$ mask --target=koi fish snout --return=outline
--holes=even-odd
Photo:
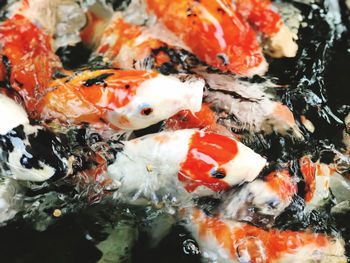
[[[178,77],[160,75],[160,74],[155,77],[147,80],[140,84],[133,99],[126,105],[108,112],[107,118],[110,123],[122,129],[141,129],[169,118],[182,110],[189,110],[192,112],[198,112],[201,108],[204,84],[204,80],[194,76],[183,75]]]

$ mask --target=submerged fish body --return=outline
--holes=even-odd
[[[257,179],[250,183],[244,185],[240,190],[230,193],[226,196],[220,209],[224,218],[228,218],[240,221],[250,222],[255,225],[265,227],[270,226],[274,223],[274,219],[285,210],[285,208],[289,206],[293,200],[294,195],[297,193],[297,186],[296,182],[289,173],[288,170],[273,171],[262,179]]]
[[[209,217],[203,212],[197,209],[193,209],[188,215],[189,219],[185,225],[191,232],[198,242],[200,247],[202,256],[211,262],[262,262],[266,263],[279,262],[310,262],[314,261],[323,262],[346,262],[346,258],[344,254],[344,242],[341,238],[332,237],[322,234],[317,234],[309,232],[297,232],[288,230],[284,231],[280,231],[276,229],[264,230],[248,224],[230,220],[220,219],[220,217]]]
[[[236,136],[225,127],[217,123],[218,115],[210,108],[208,104],[202,103],[201,110],[194,114],[188,110],[184,110],[179,112],[172,117],[167,120],[165,125],[165,129],[168,130],[193,129],[201,129],[207,132],[212,132],[231,137],[235,137]]]
[[[348,193],[349,187],[349,182],[344,176],[337,172],[335,164],[326,164],[319,161],[315,162],[312,161],[310,156],[304,156],[300,161],[301,172],[303,176],[305,184],[305,197],[304,197],[307,208],[311,210],[320,207],[326,203],[332,196],[336,197],[337,202],[340,202],[346,200],[350,197]]]
[[[232,186],[245,181],[252,181],[258,175],[265,164],[266,160],[242,144],[231,138],[216,134],[190,129],[154,134],[124,142],[124,150],[117,154],[115,162],[107,168],[112,179],[120,183],[119,193],[130,200],[143,199],[159,202],[181,197],[181,193],[186,197],[190,193],[197,195],[204,195],[228,190]]]
[[[67,175],[69,171],[70,163],[68,159],[68,155],[64,150],[64,146],[61,145],[60,139],[51,132],[38,125],[31,125],[25,111],[16,103],[2,94],[0,94],[0,116],[2,125],[0,131],[0,154],[1,158],[0,162],[1,174],[5,176],[11,177],[17,180],[44,181],[51,178],[56,179]]]
[[[24,194],[23,188],[19,185],[17,181],[11,178],[0,178],[0,223],[2,223],[13,218],[16,214],[16,213],[22,209],[23,205],[23,192]]]
[[[60,65],[59,59],[53,52],[51,46],[51,37],[45,33],[24,16],[17,14],[3,22],[0,26],[0,51],[1,59],[0,72],[1,88],[5,89],[8,94],[13,90],[21,96],[28,111],[34,111],[38,99],[47,89],[49,85],[53,71],[53,66]]]
[[[129,69],[134,68],[143,69],[159,67],[170,60],[168,56],[160,51],[162,48],[166,48],[167,44],[151,36],[147,36],[144,32],[147,28],[144,26],[134,25],[125,21],[123,17],[120,13],[115,13],[108,25],[105,29],[96,49],[96,53],[112,59],[115,64],[122,68]]]
[[[272,4],[270,0],[236,0],[234,2],[238,12],[244,20],[246,20],[257,32],[262,34],[267,40],[267,50],[265,50],[270,56],[275,57],[295,57],[298,47],[294,40],[298,37],[294,35],[283,22],[279,14],[273,10]]]
[[[222,119],[221,123],[228,128],[248,130],[248,131],[269,133],[276,131],[284,135],[291,135],[299,139],[303,139],[303,135],[299,129],[292,112],[287,106],[278,101],[270,94],[265,91],[267,86],[273,86],[270,82],[262,83],[251,83],[239,80],[233,76],[228,74],[208,73],[201,70],[198,73],[207,81],[209,88],[205,93],[204,101],[210,104],[212,108],[223,113]]]
[[[127,130],[131,130],[144,128],[168,118],[180,111],[185,109],[195,112],[200,111],[204,85],[204,81],[198,77],[186,75],[179,75],[178,77],[162,75],[154,71],[105,69],[104,70],[84,71],[74,74],[71,76],[56,80],[51,83],[50,92],[46,94],[39,104],[38,108],[42,118],[47,119],[57,118],[67,122],[86,123],[100,127],[108,125],[114,128]]]

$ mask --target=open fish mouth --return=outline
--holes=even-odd
[[[349,247],[350,229],[347,221],[350,211],[350,93],[348,88],[350,59],[350,2],[343,0],[275,0],[203,0],[199,1],[147,0],[8,0],[0,3],[0,249],[3,262],[149,262],[348,262],[350,255]]]

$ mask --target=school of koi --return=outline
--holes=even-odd
[[[283,88],[267,76],[268,64],[283,57],[292,58],[298,53],[297,34],[291,23],[284,23],[279,12],[282,8],[266,0],[132,0],[120,11],[113,11],[106,1],[44,0],[21,0],[8,2],[6,18],[0,23],[0,222],[5,225],[25,209],[21,200],[32,185],[49,184],[64,180],[69,181],[85,194],[80,202],[99,203],[104,198],[110,198],[121,204],[141,206],[151,205],[160,209],[172,207],[174,216],[196,239],[203,260],[212,262],[346,262],[345,243],[340,233],[315,233],[312,226],[302,229],[287,230],[276,228],[275,221],[296,199],[301,200],[305,213],[319,210],[335,196],[337,200],[335,209],[345,205],[350,192],[350,183],[347,178],[350,168],[350,150],[349,129],[344,128],[342,147],[330,149],[332,160],[325,161],[317,155],[307,152],[297,160],[271,161],[274,154],[262,156],[248,141],[255,135],[279,134],[301,143],[316,130],[314,126],[303,114],[296,119],[289,107],[272,94]],[[75,46],[79,41],[92,50],[88,64],[74,68],[65,67],[56,52],[63,46]],[[200,201],[208,198],[219,202],[208,210]],[[350,113],[343,121],[348,127]],[[55,210],[54,217],[60,217],[61,211]],[[296,24],[303,23],[299,16]]]

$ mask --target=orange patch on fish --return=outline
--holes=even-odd
[[[96,52],[100,54],[105,54],[108,50],[108,56],[113,58],[117,56],[121,49],[123,44],[132,41],[133,43],[137,37],[141,35],[140,26],[130,24],[123,21],[124,20],[120,18],[112,21],[107,27],[104,32],[100,43],[98,48],[97,48]],[[105,40],[111,37],[109,36],[113,36],[115,41],[110,43]]]
[[[173,137],[165,135],[161,135],[159,136],[154,136],[153,140],[160,144],[163,144],[170,141],[174,139]]]
[[[0,52],[3,56],[1,61],[8,66],[1,66],[1,81],[7,76],[7,74],[11,73],[9,80],[12,88],[18,92],[24,100],[27,110],[31,112],[35,110],[37,100],[46,92],[51,80],[51,75],[53,71],[52,65],[61,65],[58,58],[53,52],[51,46],[51,37],[45,34],[29,20],[21,15],[17,14],[3,22],[0,26]]]
[[[103,34],[102,38],[96,52],[107,56],[112,59],[117,59],[120,52],[124,46],[133,51],[128,53],[128,59],[131,59],[135,61],[140,61],[149,57],[153,57],[153,62],[155,67],[160,67],[165,63],[170,61],[170,57],[166,53],[161,51],[156,54],[153,53],[153,51],[162,47],[166,47],[167,45],[159,40],[150,37],[143,39],[139,41],[138,37],[141,37],[144,27],[130,24],[124,21],[121,17],[117,16],[118,17],[112,18],[112,21],[105,30]],[[118,61],[122,63],[126,61]],[[125,59],[123,56],[121,60]]]
[[[305,183],[305,202],[309,202],[312,198],[314,194],[316,187],[315,177],[316,171],[316,164],[311,161],[309,157],[304,157],[300,159],[300,163],[301,171],[303,175]]]
[[[283,23],[279,14],[275,12],[270,8],[272,4],[270,0],[236,0],[236,7],[239,14],[256,30],[265,34],[265,36],[270,37],[274,36],[280,29]]]
[[[231,71],[242,75],[247,74],[249,70],[258,67],[264,60],[259,43],[255,34],[251,27],[238,15],[231,1],[225,0],[204,0],[198,1],[194,0],[188,1],[184,1],[147,0],[148,6],[150,13],[155,13],[159,20],[188,46],[194,54],[207,63],[223,71]]]
[[[107,121],[106,118],[106,113],[115,109],[120,108],[128,104],[134,97],[139,86],[146,80],[156,77],[158,73],[154,72],[131,70],[126,70],[104,69],[106,70],[84,71],[70,77],[53,81],[50,88],[52,91],[46,94],[43,99],[39,102],[38,106],[43,118],[48,119],[54,117],[62,119],[62,117],[75,122],[87,122],[91,124],[99,123],[105,125]],[[129,121],[126,116],[122,116],[121,121],[128,123]]]
[[[293,125],[297,125],[294,118],[293,114],[287,106],[279,103],[274,107],[273,113],[278,116],[282,118],[284,120]]]
[[[105,27],[107,23],[107,21],[97,16],[97,15],[90,11],[89,10],[86,14],[87,20],[87,24],[84,29],[80,32],[80,36],[83,42],[88,43],[91,45],[98,43],[102,35],[101,29]]]
[[[237,142],[230,138],[218,134],[210,133],[194,132],[190,141],[186,160],[180,164],[180,171],[178,175],[179,180],[183,183],[185,188],[188,192],[192,192],[199,186],[203,185],[217,192],[223,190],[229,189],[230,185],[221,179],[225,177],[225,171],[220,171],[220,166],[227,163],[235,157],[238,153],[238,149]]]
[[[167,127],[175,130],[184,129],[190,129],[195,128],[200,129],[204,129],[207,131],[215,132],[220,134],[229,136],[233,136],[225,127],[217,123],[216,120],[217,118],[215,112],[211,110],[208,104],[202,103],[201,110],[193,114],[190,110],[183,110],[179,112],[175,115],[167,120],[166,125]]]
[[[292,199],[292,198],[297,192],[297,186],[287,170],[284,170],[280,171],[275,171],[271,173],[264,178],[264,181],[266,181],[268,187],[276,193],[283,200]]]

